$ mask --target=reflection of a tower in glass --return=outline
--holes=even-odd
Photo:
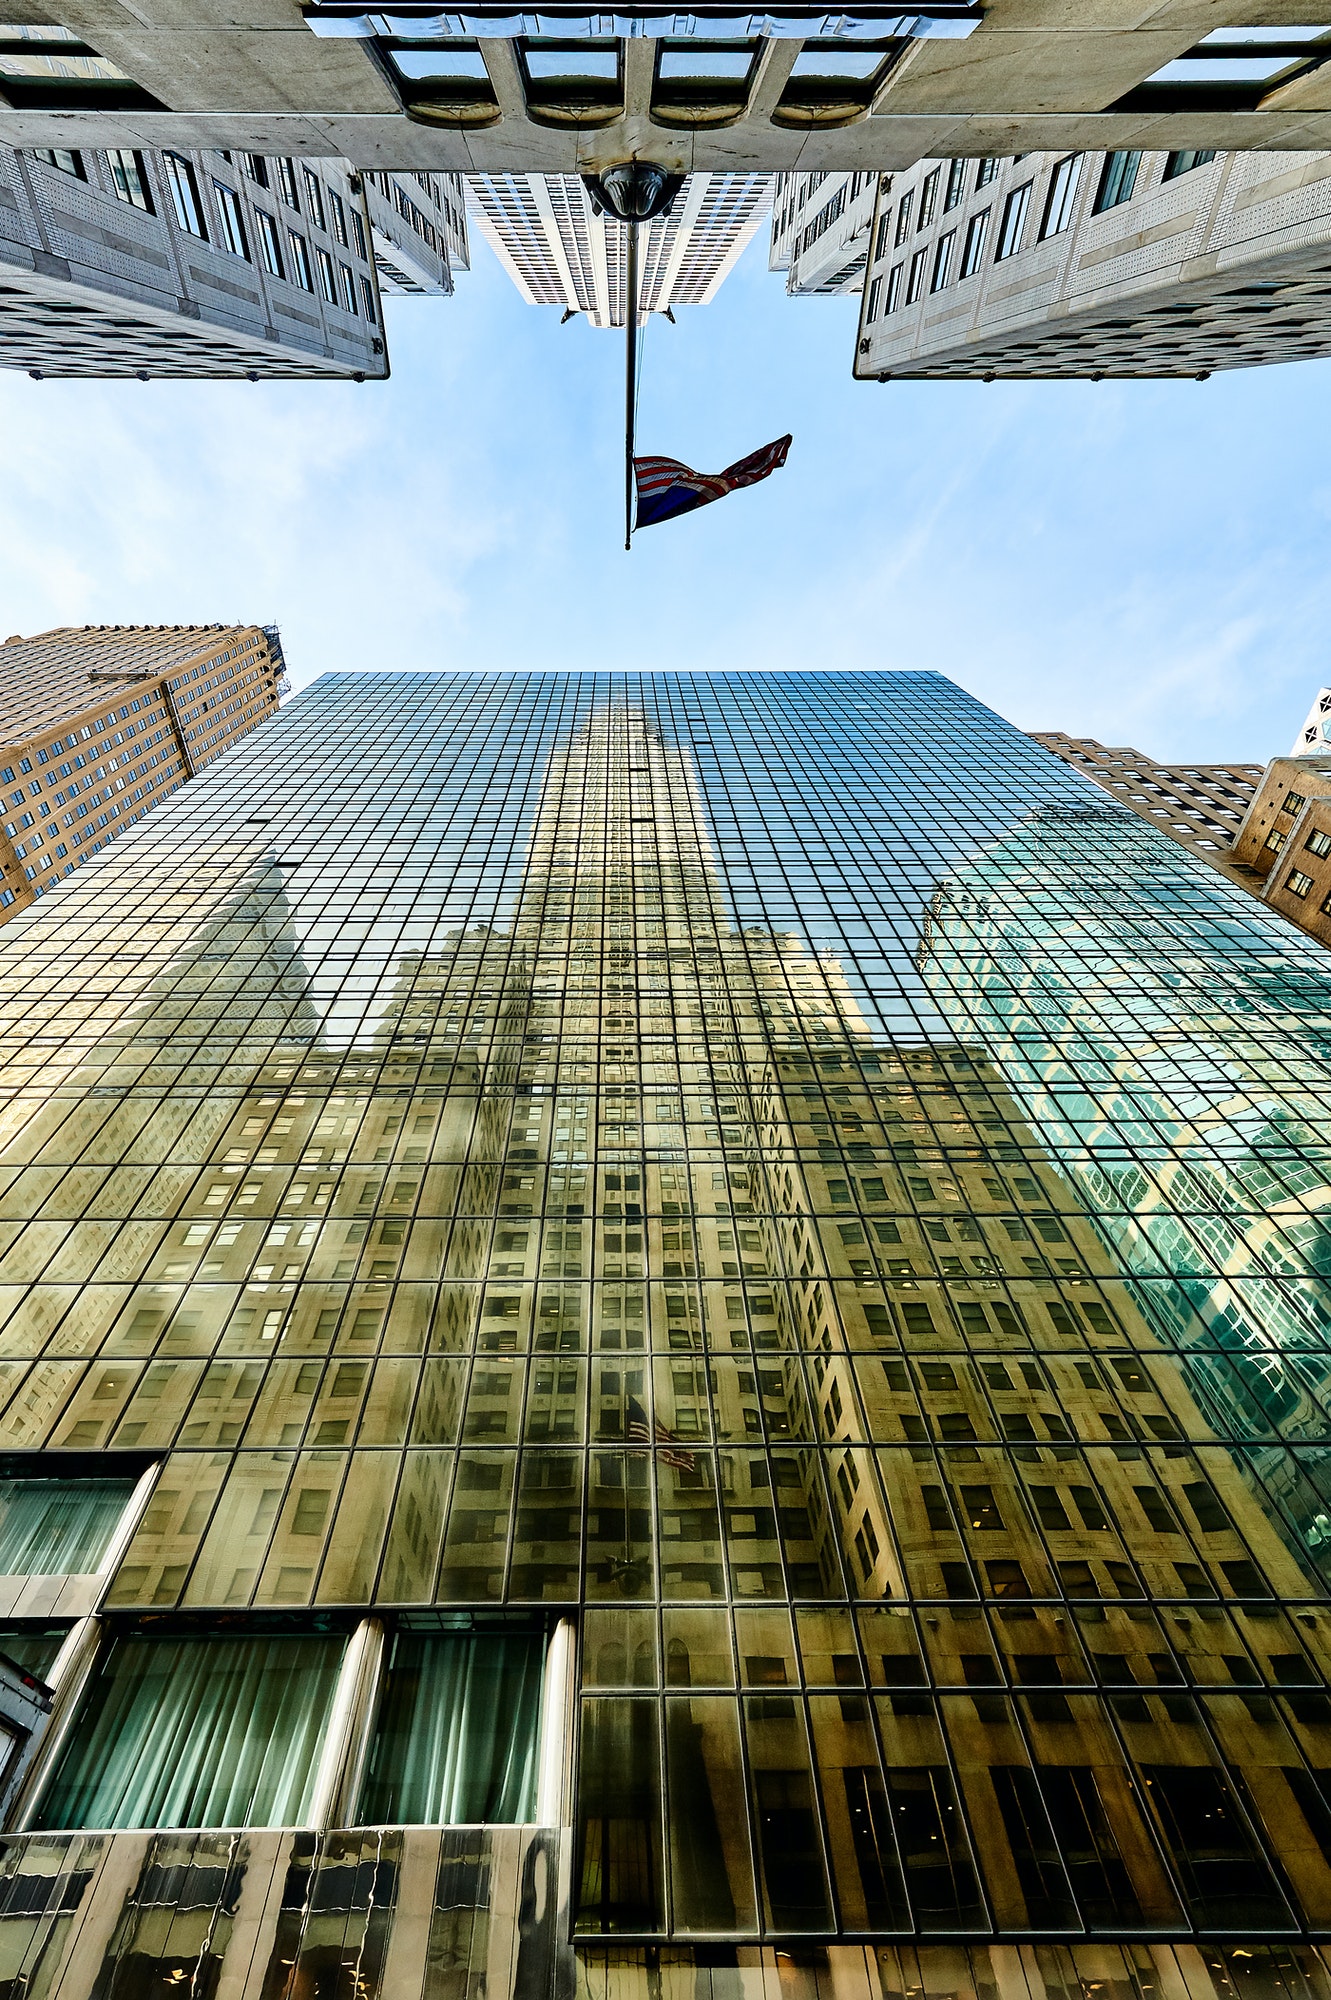
[[[689,1245],[650,1276],[680,1280],[665,1304],[674,1352],[701,1351],[704,1338],[687,1135],[721,1166],[723,1143],[752,1151],[760,1122],[782,1123],[767,1047],[773,1023],[783,1021],[792,1037],[843,1038],[854,1018],[841,976],[791,937],[734,930],[728,919],[699,792],[685,757],[630,707],[599,710],[546,764],[513,927],[458,935],[456,962],[441,971],[441,1038],[481,1059],[481,1102],[517,1103],[510,1132],[479,1116],[495,1147],[508,1140],[509,1193],[526,1193],[547,1168],[543,1277],[581,1281],[592,1270],[593,1160],[602,1169],[605,1212],[623,1224],[619,1259],[606,1252],[596,1293],[580,1281],[544,1292],[538,1336],[569,1352],[591,1339],[597,1353],[624,1358],[593,1362],[594,1455],[593,1540],[605,1544],[599,1586],[628,1596],[650,1586],[653,1574],[644,1443],[696,1436],[697,1403],[674,1395],[679,1369],[657,1381],[646,1365],[644,1217],[662,1211],[681,1220],[668,1234]],[[705,1453],[691,1465],[661,1466],[660,1476],[691,1494],[690,1533],[710,1508],[711,1535],[694,1540],[690,1569],[719,1597],[724,1587],[712,1461]],[[736,1436],[761,1436],[758,1408],[750,1401],[733,1413]],[[732,1171],[762,1210],[761,1171],[746,1160]],[[780,1420],[783,1435],[807,1434],[804,1415]],[[774,1542],[762,1566],[769,1583],[781,1573]],[[794,1142],[781,1149],[798,1176]],[[533,1170],[511,1172],[524,1152]],[[547,1060],[558,1046],[558,1081]]]
[[[921,963],[941,1013],[993,1060],[1078,1194],[1113,1259],[1135,1280],[1129,1290],[1154,1345],[1173,1351],[1207,1425],[1240,1438],[1320,1438],[1331,1418],[1331,1375],[1325,1359],[1331,1320],[1322,1273],[1331,1269],[1330,1195],[1314,1127],[1290,1105],[1289,1079],[1317,1074],[1331,1042],[1317,963],[1302,970],[1238,897],[1224,918],[1210,908],[1195,921],[1193,962],[1182,952],[1164,964],[1145,951],[1131,895],[1142,834],[1119,814],[1092,807],[1048,807],[938,886]],[[1244,1465],[1277,1499],[1289,1539],[1331,1576],[1331,1487],[1318,1459],[1255,1445]],[[1248,985],[1283,995],[1285,1034],[1243,1033]],[[1186,910],[1189,886],[1181,863],[1170,894]]]
[[[363,1026],[349,1025],[373,981],[366,923],[322,922],[347,950],[320,961],[273,863],[203,860],[190,881],[144,877],[162,968],[129,1003],[90,982],[55,1095],[23,1133],[6,1215],[40,1223],[19,1254],[45,1248],[118,1157],[133,1209],[92,1285],[36,1284],[4,1327],[4,1368],[26,1371],[5,1415],[9,1444],[163,1454],[155,1501],[109,1587],[122,1678],[89,1709],[41,1824],[133,1827],[155,1808],[123,1789],[111,1819],[78,1815],[126,1759],[100,1757],[140,1659],[158,1659],[168,1702],[187,1663],[290,1647],[315,1675],[275,1766],[295,1799],[329,1688],[384,1645],[383,1701],[324,1824],[320,1887],[291,1869],[282,1921],[305,1954],[336,1953],[360,1855],[370,1904],[405,1938],[432,1892],[394,1853],[439,1854],[421,1820],[529,1814],[545,1621],[578,1627],[576,1785],[559,1817],[572,1820],[576,1927],[590,1981],[655,1978],[654,1939],[713,1976],[719,1951],[764,1949],[764,1976],[861,1979],[869,1937],[888,1988],[938,1994],[1007,1981],[982,1939],[1016,1940],[1030,1990],[1069,1941],[1078,1980],[1174,1989],[1155,1938],[1228,1925],[1268,1939],[1288,1933],[1288,1898],[1316,1925],[1331,1921],[1331,1740],[1324,1605],[1314,1596],[1316,1447],[1272,1442],[1320,1419],[1314,1280],[1283,1281],[1282,1242],[1316,1269],[1318,1190],[1282,1080],[1317,1044],[1313,981],[1285,983],[1289,1040],[1225,1035],[1207,1011],[1218,905],[1147,964],[1129,911],[1106,892],[1103,840],[1060,821],[1012,832],[939,887],[920,964],[947,1039],[902,1047],[868,1031],[841,962],[776,927],[742,928],[709,812],[723,790],[629,700],[603,702],[450,838],[469,861],[491,822],[528,815],[519,891],[430,951],[401,955]],[[488,1754],[461,1759],[443,1791],[427,1745],[458,1702],[459,1632],[505,1661],[519,1762],[491,1797]],[[339,852],[333,874],[350,908],[366,880]],[[47,1909],[36,1849],[21,1893]],[[256,1793],[245,1838],[280,1812]],[[336,1034],[316,1010],[329,995],[348,1009]],[[505,692],[525,727],[540,697]],[[1260,911],[1248,962],[1262,978]]]
[[[589,1355],[591,1430],[585,1592],[587,1603],[720,1602],[730,1593],[746,1660],[780,1662],[785,1598],[913,1598],[934,1604],[925,1621],[930,1666],[913,1665],[909,1618],[877,1612],[880,1652],[907,1680],[930,1672],[952,1685],[1001,1677],[974,1634],[981,1598],[1006,1605],[1007,1672],[1019,1682],[1071,1687],[1085,1680],[1059,1595],[1098,1603],[1126,1661],[1150,1647],[1130,1600],[1144,1587],[1167,1597],[1204,1588],[1201,1568],[1181,1556],[1172,1510],[1201,1508],[1227,1588],[1252,1588],[1259,1567],[1284,1593],[1307,1584],[1224,1452],[1208,1452],[1204,1476],[1178,1440],[1214,1437],[1118,1266],[996,1066],[956,1045],[917,1053],[872,1046],[839,966],[793,938],[730,923],[699,791],[686,758],[630,708],[601,710],[547,765],[511,931],[459,942],[485,1014],[449,1024],[488,1051],[481,1094],[516,1104],[504,1164],[504,1193],[534,1193],[547,1178],[535,1350]],[[650,1781],[629,1781],[652,1765],[633,1702],[592,1698],[585,1718],[580,1863],[585,1927],[652,1929],[659,1921],[662,1875],[683,1928],[745,1927],[745,1871],[722,1805],[737,1745],[719,1704],[696,1698],[673,1738],[671,1783],[695,1802],[696,1845],[706,1860],[655,1855]],[[823,1806],[842,1901],[857,1882],[859,1923],[891,1929],[912,1900],[929,1922],[978,1921],[978,1889],[943,1745],[900,1723],[884,1791],[856,1699],[845,1698],[817,1742]],[[1072,1771],[1055,1725],[1078,1712],[1063,1694],[1028,1697],[1048,1771],[1042,1805],[1017,1761],[1005,1701],[973,1696],[977,1719],[953,1744],[959,1779],[990,1875],[1014,1825],[1049,1810],[1099,1828],[1099,1885],[1083,1875],[1075,1893],[1117,1921],[1161,1921],[1173,1906],[1125,1798],[1107,1742]],[[956,1242],[958,1254],[912,1255],[882,1179],[875,1137],[905,1138],[931,1097],[944,1097],[967,1173],[989,1164],[1039,1205],[1030,1224],[1014,1224],[1006,1251],[971,1223],[923,1220],[931,1244]],[[816,1854],[814,1790],[791,1766],[784,1696],[763,1696],[744,1713],[761,1842],[768,1799],[784,1835]],[[1088,1338],[1111,1348],[1119,1379],[1142,1398],[1144,1439],[1097,1452],[1095,1487],[1051,1485],[1037,1468],[1076,1434],[1116,1436],[1093,1368],[1072,1358]],[[525,1492],[528,1587],[548,1596],[573,1587],[577,1562],[562,1493]],[[766,1920],[806,1930],[828,1921],[828,1885],[760,1853]],[[1066,1889],[1037,1889],[1033,1863],[1006,1903],[991,1883],[1003,1922],[1058,1922]],[[1010,1245],[1033,1230],[1064,1279],[1047,1303]],[[556,1438],[583,1393],[576,1366],[552,1370],[547,1437]],[[935,1843],[946,1840],[952,1915],[927,1918]],[[849,1660],[854,1644],[825,1607],[800,1614],[829,1652]],[[894,1815],[908,1851],[889,1860],[882,1844]],[[942,1482],[931,1483],[932,1434],[943,1442]],[[1186,1738],[1154,1754],[1187,1768]],[[983,1444],[998,1406],[1006,1448]],[[460,1597],[474,1594],[476,1572],[458,1572]]]

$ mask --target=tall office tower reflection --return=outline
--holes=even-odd
[[[463,1981],[517,1994],[733,1993],[760,1980],[796,1995],[1325,1994],[1331,1863],[1324,1146],[1328,1011],[1325,951],[936,676],[330,676],[0,940],[7,1235],[0,1263],[0,1704],[6,1731],[0,1947],[14,1993],[439,1996]]]

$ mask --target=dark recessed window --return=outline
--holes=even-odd
[[[236,191],[224,183],[215,180],[213,185],[221,226],[223,245],[231,254],[249,260],[250,254],[244,224],[242,204]]]
[[[279,226],[274,218],[264,210],[256,210],[256,221],[262,260],[265,268],[271,275],[281,278],[285,276],[281,251]]]
[[[307,292],[312,293],[315,289],[308,243],[301,234],[293,230],[288,230],[288,246],[291,281]]]
[[[975,274],[981,267],[987,233],[992,211],[985,209],[970,218],[967,227],[962,263],[959,275],[962,280]]]
[[[306,211],[314,225],[321,229],[326,228],[322,183],[309,167],[305,166],[302,170],[305,194]]]
[[[34,157],[61,172],[85,181],[87,177],[81,153],[66,149],[40,148],[34,150]]]
[[[1030,205],[1033,182],[1027,182],[1009,193],[1005,201],[995,256],[995,261],[1002,261],[1014,255],[1020,250]]]
[[[1041,234],[1043,239],[1064,232],[1071,226],[1082,161],[1082,155],[1073,155],[1058,162],[1052,173]]]
[[[1168,153],[1162,175],[1162,181],[1169,181],[1198,167],[1214,160],[1216,156],[1215,149],[1174,151]]]
[[[1142,157],[1141,151],[1113,151],[1106,156],[1096,197],[1093,212],[1097,214],[1128,202],[1132,196]]]
[[[119,199],[148,213],[154,213],[146,172],[141,154],[127,150],[108,150],[106,157],[114,191]]]
[[[319,245],[316,249],[316,258],[319,277],[320,292],[326,303],[337,305],[338,295],[335,265],[333,259],[328,251]]]
[[[177,223],[182,230],[206,241],[208,234],[204,221],[198,183],[193,164],[174,152],[163,152],[162,159]]]

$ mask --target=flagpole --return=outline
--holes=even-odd
[[[625,225],[628,232],[626,282],[626,452],[625,479],[625,549],[630,551],[633,526],[635,476],[634,470],[635,432],[638,263],[638,223],[630,220]]]

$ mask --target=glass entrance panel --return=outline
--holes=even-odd
[[[301,1826],[307,1815],[317,1763],[345,1642],[341,1636],[150,1636],[134,1633],[114,1638],[101,1661],[68,1743],[41,1802],[35,1825],[41,1829]]]
[[[529,1822],[535,1819],[545,1641],[540,1632],[493,1634],[400,1632],[394,1635],[359,1808],[359,1823],[450,1825]]]
[[[132,1479],[36,1479],[0,1480],[0,1576],[92,1573],[98,1568],[133,1491]]]

